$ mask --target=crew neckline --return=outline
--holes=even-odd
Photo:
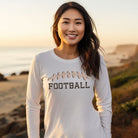
[[[55,53],[54,48],[51,50],[51,53],[55,59],[56,58],[58,61],[66,63],[71,63],[78,62],[80,60],[79,56],[75,58],[71,59],[65,59],[60,57]]]

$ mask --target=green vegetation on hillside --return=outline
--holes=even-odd
[[[124,64],[124,66],[122,66],[122,68],[126,68],[125,70],[121,71],[117,73],[111,74],[110,80],[111,84],[112,89],[113,88],[116,88],[121,86],[131,84],[136,82],[137,80],[138,82],[138,62],[134,63],[135,62],[131,63],[128,65],[126,66],[128,67],[127,69]],[[109,74],[112,73],[111,69],[109,69]],[[118,68],[113,68],[116,69]]]
[[[108,69],[109,73],[111,86],[112,90],[113,108],[113,118],[112,125],[122,127],[130,125],[132,122],[132,120],[138,117],[138,62],[134,62],[125,65],[121,67],[117,67],[111,68]]]

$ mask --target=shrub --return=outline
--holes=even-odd
[[[138,116],[138,97],[136,98],[135,99],[128,102],[122,104],[117,107],[113,114],[113,119],[112,124],[117,126],[121,126],[123,127],[127,125],[131,124],[133,118],[137,118]]]
[[[138,114],[138,97],[136,98],[135,99],[130,101],[131,102],[127,102],[125,103],[120,105],[119,107],[119,111],[130,113],[134,113],[135,115]]]
[[[110,82],[111,82],[111,87],[114,88],[119,87],[125,84],[126,83],[132,81],[130,80],[134,80],[138,78],[138,76],[136,75],[132,75],[134,76],[119,76],[112,78]]]

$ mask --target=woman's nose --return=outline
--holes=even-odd
[[[75,31],[75,26],[72,22],[69,26],[69,31]]]

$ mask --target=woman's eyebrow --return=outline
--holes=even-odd
[[[74,20],[84,20],[81,18],[77,18]],[[65,20],[70,20],[70,18],[65,18],[67,17],[63,18]]]

